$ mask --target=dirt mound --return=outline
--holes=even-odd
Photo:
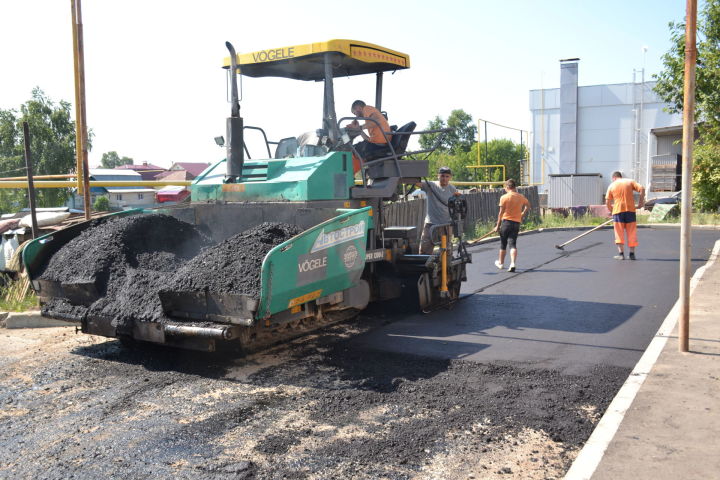
[[[76,306],[71,311],[76,317],[84,306],[93,315],[112,317],[116,326],[132,325],[132,320],[155,321],[164,316],[157,292],[166,283],[169,276],[189,259],[198,254],[202,248],[211,245],[211,240],[192,225],[167,215],[154,214],[112,218],[103,222],[95,221],[93,225],[58,251],[51,259],[40,278],[46,280],[68,283],[93,283],[101,298],[90,305]],[[51,302],[44,307],[45,314],[67,313],[68,305],[61,302]]]
[[[204,250],[175,273],[164,290],[177,291],[197,291],[206,290],[219,293],[247,294],[256,298],[260,295],[260,277],[262,262],[271,249],[303,231],[299,227],[287,224],[266,222],[255,227],[235,235],[215,246]]]

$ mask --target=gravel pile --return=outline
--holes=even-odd
[[[217,245],[206,249],[184,265],[172,276],[166,288],[170,291],[197,291],[206,290],[218,293],[246,294],[258,299],[260,292],[260,278],[262,262],[269,251],[276,246],[288,240],[302,231],[299,227],[288,224],[267,222],[235,235]]]
[[[120,329],[132,328],[133,322],[158,322],[166,318],[158,295],[158,291],[198,291],[207,290],[219,293],[247,294],[257,298],[260,293],[260,272],[263,259],[271,249],[301,232],[299,227],[287,224],[267,222],[234,236],[215,246],[211,246],[211,240],[192,225],[167,215],[137,215],[110,219],[104,222],[94,221],[94,225],[62,248],[53,256],[41,275],[40,279],[70,284],[94,283],[101,298],[89,305],[72,305],[65,299],[55,299],[42,307],[45,314],[80,319],[86,312],[93,316],[112,318],[112,324]]]
[[[170,275],[212,242],[192,225],[167,215],[155,214],[151,215],[136,215],[110,219],[104,222],[95,221],[93,225],[58,251],[51,259],[41,275],[40,279],[67,283],[94,283],[101,298],[90,305],[73,307],[73,314],[78,315],[81,308],[87,308],[90,314],[112,317],[114,326],[132,325],[132,321],[156,321],[164,316],[157,293],[166,283]],[[65,310],[69,307],[61,302],[50,302],[44,306],[44,312],[53,315],[54,309]]]

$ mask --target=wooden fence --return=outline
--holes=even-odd
[[[495,189],[465,194],[468,206],[468,210],[464,225],[464,231],[472,234],[477,224],[497,221],[499,198],[505,193],[503,189]],[[426,210],[426,199],[420,198],[412,200],[385,203],[383,222],[385,226],[417,226],[418,240],[423,227]],[[539,217],[540,211],[538,191],[537,187],[518,187],[517,191],[522,194],[529,200],[531,207],[530,216]]]

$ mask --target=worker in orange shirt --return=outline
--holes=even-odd
[[[627,243],[629,250],[629,260],[635,260],[635,248],[638,244],[637,235],[636,210],[634,198],[634,192],[636,191],[640,193],[638,208],[643,208],[645,200],[645,191],[644,187],[633,180],[623,178],[621,172],[615,171],[612,175],[612,181],[606,193],[606,206],[612,212],[615,237],[615,243],[619,253],[612,258],[620,260],[624,260],[624,244],[625,234],[627,234]]]
[[[494,262],[498,269],[503,269],[505,259],[507,246],[510,245],[510,255],[511,261],[508,271],[515,272],[518,253],[516,243],[521,223],[524,217],[529,210],[529,202],[526,197],[516,191],[516,183],[513,179],[509,179],[504,183],[505,194],[500,198],[498,219],[496,226],[493,231],[499,231],[501,243],[499,254],[499,259]]]
[[[390,137],[390,127],[386,118],[377,108],[367,105],[361,100],[356,100],[351,107],[351,113],[357,117],[369,118],[375,121],[367,121],[361,126],[356,119],[346,127],[349,134],[358,134],[363,137],[363,141],[354,145],[354,148],[364,161],[376,154],[391,154],[387,144]],[[354,153],[353,155],[353,168],[355,173],[360,170],[360,161]],[[366,134],[364,130],[368,130]]]

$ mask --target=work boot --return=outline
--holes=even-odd
[[[629,255],[629,259],[632,260],[636,260],[635,254],[634,252],[630,252]]]
[[[617,260],[624,260],[625,258],[623,253],[616,254],[613,258]]]
[[[497,268],[501,270],[503,269],[503,264],[498,260],[497,259],[494,263]]]

